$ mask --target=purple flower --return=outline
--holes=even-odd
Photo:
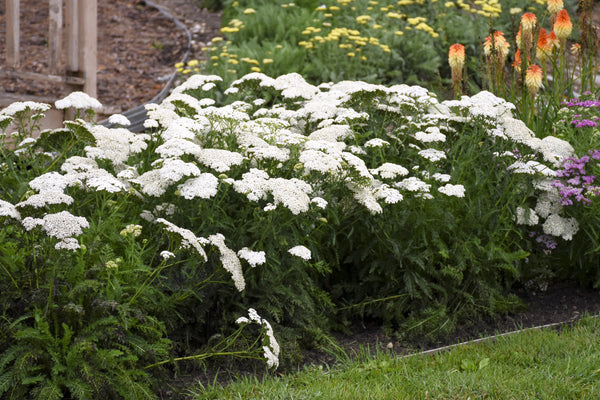
[[[589,153],[592,159],[597,160],[599,160],[600,158],[600,150],[594,149],[596,150],[590,150]]]
[[[596,176],[591,175],[589,176],[582,176],[582,180],[584,181],[584,185],[591,185],[594,181],[596,177]]]
[[[572,121],[572,123],[576,124],[575,126],[576,128],[589,127],[597,127],[598,125],[597,123],[593,121],[588,119],[583,119],[585,120],[577,121]]]

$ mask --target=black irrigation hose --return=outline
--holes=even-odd
[[[128,129],[133,132],[142,132],[144,129],[143,123],[147,118],[147,113],[144,105],[141,105],[122,113],[131,123]],[[192,36],[188,28],[179,20],[163,8],[149,0],[144,0],[147,6],[155,8],[165,16],[173,21],[177,27],[181,29],[186,33],[188,40],[187,47],[181,62],[185,63],[189,56],[191,44]],[[164,87],[159,94],[147,103],[160,103],[163,99],[167,97],[177,78],[178,73],[175,71],[171,76]],[[106,119],[98,123],[105,126],[109,126],[111,125]]]

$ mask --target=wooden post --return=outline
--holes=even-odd
[[[49,47],[49,66],[50,74],[63,74],[64,72],[62,60],[62,44],[63,40],[62,33],[63,20],[62,5],[62,0],[49,0],[49,37],[48,41]]]
[[[8,65],[14,68],[18,67],[19,63],[19,53],[20,31],[20,7],[19,0],[6,0],[6,46],[7,52],[6,59]]]
[[[85,4],[80,3],[79,10],[79,34],[80,38],[79,45],[79,65],[85,81],[84,86],[84,92],[93,97],[97,97],[97,0],[85,0]]]
[[[65,18],[66,20],[66,38],[67,42],[66,49],[67,52],[66,63],[68,71],[79,71],[79,12],[78,10],[79,0],[66,0]]]

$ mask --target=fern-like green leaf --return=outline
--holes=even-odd
[[[12,374],[10,371],[0,375],[0,395],[1,395],[7,391],[12,385]]]
[[[42,400],[58,400],[63,398],[63,394],[60,388],[53,382],[48,382],[43,386],[42,386],[37,395],[37,399]]]

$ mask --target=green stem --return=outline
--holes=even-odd
[[[152,368],[169,363],[182,361],[195,360],[202,360],[207,359],[211,357],[218,356],[237,356],[241,358],[248,358],[261,359],[256,356],[250,356],[247,351],[234,351],[230,352],[217,352],[191,356],[182,357],[165,360],[147,366],[143,369],[148,369]]]

